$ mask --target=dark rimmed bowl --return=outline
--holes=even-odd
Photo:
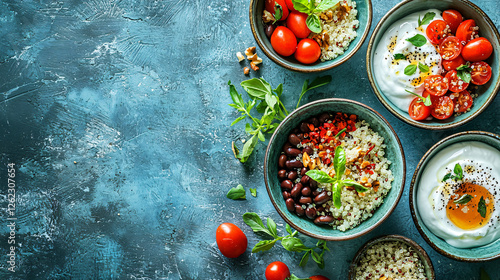
[[[355,280],[355,272],[358,264],[362,255],[372,246],[380,242],[391,241],[399,241],[405,243],[416,251],[424,266],[426,277],[430,280],[435,279],[435,274],[431,259],[429,257],[426,252],[422,247],[412,240],[406,237],[399,235],[386,235],[371,239],[360,248],[355,255],[349,269],[349,273],[348,280]]]
[[[416,199],[417,199],[418,183],[425,168],[430,159],[440,151],[448,146],[459,142],[468,141],[479,141],[494,147],[500,151],[500,135],[481,131],[466,131],[449,136],[440,141],[430,148],[422,158],[417,166],[411,181],[409,201],[412,218],[418,230],[422,236],[431,247],[441,254],[449,258],[461,261],[470,262],[476,262],[487,261],[500,258],[500,239],[486,245],[473,248],[457,248],[452,246],[442,239],[431,232],[422,220],[418,211]]]
[[[250,8],[249,10],[250,24],[253,35],[259,46],[267,57],[277,64],[287,69],[294,71],[306,73],[319,72],[331,69],[340,65],[353,56],[359,49],[367,37],[370,29],[372,17],[372,9],[371,0],[355,0],[358,12],[359,27],[357,30],[357,36],[350,44],[348,49],[341,55],[332,60],[323,62],[319,61],[310,65],[301,64],[292,56],[288,57],[284,57],[275,52],[271,45],[270,40],[265,34],[264,27],[261,17],[264,9],[265,0],[250,0]]]
[[[378,99],[391,113],[404,122],[416,127],[433,130],[447,129],[463,125],[475,118],[485,110],[495,97],[500,87],[500,36],[494,24],[488,16],[476,5],[466,0],[445,0],[441,1],[427,0],[406,0],[398,4],[388,12],[386,14],[377,25],[369,41],[366,58],[368,77],[371,85]],[[494,53],[485,61],[492,67],[492,76],[489,82],[478,88],[477,92],[480,95],[474,99],[474,103],[470,111],[459,116],[454,116],[446,120],[439,121],[435,120],[429,121],[416,121],[410,118],[408,113],[396,107],[384,94],[380,89],[374,76],[374,67],[372,60],[377,46],[383,34],[393,23],[407,15],[420,11],[426,10],[431,8],[435,8],[442,11],[448,9],[456,9],[467,19],[474,19],[479,28],[480,36],[487,38],[493,45]]]
[[[397,135],[386,119],[370,107],[355,101],[344,99],[333,98],[320,100],[304,105],[291,113],[282,121],[270,139],[267,149],[264,164],[264,178],[268,194],[276,210],[285,221],[299,232],[318,239],[334,241],[335,240],[346,240],[356,238],[369,232],[381,224],[392,212],[398,203],[404,188],[406,167],[404,153],[402,146]],[[394,177],[391,188],[380,207],[376,209],[373,215],[355,228],[342,232],[327,226],[318,226],[305,217],[299,217],[294,213],[289,212],[286,207],[278,178],[278,159],[291,131],[304,121],[313,116],[324,112],[340,112],[358,115],[359,119],[367,121],[372,129],[384,138],[387,146],[385,156],[392,162],[390,169]]]

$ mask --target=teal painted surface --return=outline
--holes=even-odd
[[[326,255],[327,268],[321,270],[311,263],[303,269],[298,266],[301,255],[288,252],[278,246],[263,254],[250,254],[250,247],[239,259],[227,259],[218,252],[214,237],[217,226],[223,222],[231,222],[244,229],[251,247],[259,240],[242,221],[241,215],[250,210],[277,221],[279,232],[284,234],[284,223],[267,197],[263,177],[264,145],[260,145],[247,164],[241,165],[232,155],[230,142],[246,139],[243,122],[230,127],[237,114],[230,106],[227,80],[237,83],[246,79],[234,53],[256,44],[250,30],[248,16],[248,1],[153,0],[29,1],[0,1],[0,200],[0,279],[262,279],[266,264],[282,259],[297,276],[323,274],[333,279],[345,279],[351,259],[362,244],[373,237],[385,234],[401,234],[414,240],[425,248],[435,265],[438,279],[477,279],[481,265],[497,280],[500,273],[500,260],[477,265],[446,259],[429,247],[419,234],[411,219],[408,200],[409,179],[400,202],[391,216],[373,232],[354,240],[328,243],[332,251]],[[393,117],[377,100],[368,82],[365,66],[366,42],[348,62],[324,73],[334,76],[331,85],[307,94],[302,103],[330,97],[348,98],[364,103],[381,113],[395,129],[405,149],[408,178],[427,149],[444,137],[463,130],[500,131],[500,122],[497,117],[500,100],[496,99],[481,116],[461,128],[437,132],[430,132],[412,127]],[[275,65],[257,49],[264,61],[258,73],[252,72],[249,77],[262,76],[275,87],[280,83],[284,84],[284,104],[289,109],[294,108],[304,79],[313,79],[318,75],[294,73]],[[7,222],[7,163],[16,163],[16,273],[7,272],[8,237],[10,233]],[[249,197],[245,202],[226,199],[226,191],[240,183],[247,188],[257,188],[257,198]],[[491,17],[498,29],[500,23],[496,0],[474,1]],[[398,1],[373,1],[374,25]],[[314,240],[305,237],[307,245],[315,244]]]

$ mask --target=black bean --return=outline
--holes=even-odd
[[[314,221],[315,224],[322,225],[332,223],[334,219],[333,216],[328,215],[326,216],[321,216],[317,217]]]
[[[280,170],[278,172],[278,178],[283,179],[285,179],[287,176],[287,171],[284,169]]]
[[[280,155],[278,162],[280,168],[285,168],[286,166],[287,156],[282,154],[283,155]]]
[[[302,188],[301,193],[303,196],[310,196],[312,192],[311,188],[307,187],[303,187],[305,188]]]
[[[297,198],[301,193],[302,187],[303,187],[301,183],[297,183],[292,189],[291,191],[291,195],[293,198]]]
[[[293,160],[286,161],[286,166],[288,169],[299,168],[303,166],[303,163],[300,161],[295,159],[291,159]]]
[[[304,176],[308,170],[306,167],[302,167],[300,173],[301,176]]]
[[[302,175],[301,182],[303,185],[307,185],[309,184],[310,178],[308,175],[304,175],[303,177]]]
[[[273,33],[275,29],[275,26],[273,25],[268,25],[267,27],[266,25],[265,32],[266,35],[269,39]]]
[[[311,179],[310,182],[309,181],[311,187],[315,189],[315,187],[316,189],[318,185],[317,181]]]
[[[304,152],[308,154],[310,156],[312,156],[314,152],[314,150],[310,147],[309,146],[305,147],[302,151],[304,154]]]
[[[296,204],[295,207],[296,214],[299,216],[304,216],[305,212],[305,211],[300,204]]]
[[[291,190],[293,185],[292,181],[288,180],[283,180],[285,181],[281,182],[281,187],[287,190]]]
[[[314,117],[310,119],[309,122],[310,123],[311,123],[315,126],[313,127],[318,127],[320,124],[319,120],[316,118]]]
[[[291,198],[291,196],[290,192],[286,191],[282,191],[284,192],[282,194],[285,201],[289,198]]]
[[[300,203],[303,204],[308,204],[312,203],[312,198],[310,197],[301,196],[299,200]]]
[[[285,150],[286,155],[288,155],[290,157],[296,157],[300,154],[302,153],[300,149],[290,147]]]
[[[328,195],[328,194],[326,190],[315,196],[314,201],[315,203],[319,205],[324,203],[328,201],[328,200],[332,198]]]
[[[310,219],[314,219],[316,216],[316,211],[315,209],[311,207],[312,208],[307,208],[305,211],[306,216]]]
[[[282,148],[282,151],[285,152],[287,148],[291,147],[292,145],[288,142],[284,144]]]
[[[311,131],[310,130],[307,123],[304,122],[300,124],[300,129],[303,133],[307,133]]]
[[[291,144],[291,145],[296,146],[301,142],[300,138],[295,134],[290,134],[288,139]]]
[[[288,179],[292,180],[293,181],[298,178],[298,174],[297,171],[293,170],[289,172],[288,175]]]
[[[285,203],[287,208],[290,212],[294,212],[295,210],[295,203],[293,199],[292,198],[288,198]]]

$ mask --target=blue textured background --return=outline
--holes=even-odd
[[[245,138],[242,123],[228,127],[237,114],[229,107],[228,80],[238,83],[246,78],[234,54],[256,44],[251,34],[248,19],[248,1],[236,0],[203,1],[199,0],[154,0],[24,1],[0,1],[0,182],[1,188],[0,279],[262,279],[266,264],[276,260],[285,261],[297,276],[308,276],[321,273],[333,279],[345,279],[350,261],[359,247],[373,236],[396,233],[412,238],[426,249],[433,261],[439,279],[478,279],[480,266],[484,266],[494,280],[500,277],[500,260],[479,264],[462,263],[450,260],[434,252],[419,235],[411,219],[408,202],[409,180],[419,159],[435,142],[455,132],[476,129],[496,132],[500,130],[498,97],[483,114],[466,126],[442,132],[431,132],[411,127],[394,118],[376,99],[368,83],[365,66],[366,42],[353,58],[341,66],[325,73],[333,76],[333,83],[305,97],[305,102],[327,97],[341,97],[360,101],[374,108],[387,118],[401,138],[407,158],[407,182],[404,195],[395,211],[384,224],[369,234],[355,240],[329,243],[332,252],[326,255],[327,268],[320,270],[311,261],[305,270],[297,266],[301,255],[285,251],[279,246],[265,253],[251,254],[250,249],[259,240],[242,221],[241,215],[250,210],[277,221],[280,231],[284,233],[284,224],[270,203],[263,181],[263,161],[265,145],[261,145],[245,166],[232,157],[231,142]],[[17,165],[17,273],[6,272],[8,228],[6,218],[7,162]],[[251,77],[262,76],[274,86],[284,82],[284,103],[290,109],[296,104],[303,80],[317,76],[290,72],[275,65],[258,50],[264,61],[258,74],[252,72]],[[240,226],[248,236],[250,248],[238,259],[227,259],[220,254],[215,243],[215,229],[221,222],[231,222]],[[239,183],[259,190],[257,199],[248,195],[247,201],[232,201],[225,197],[227,190]],[[497,0],[474,0],[479,5],[500,28]],[[372,28],[397,1],[373,1],[374,17]]]

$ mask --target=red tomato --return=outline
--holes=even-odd
[[[449,84],[449,90],[453,92],[460,92],[464,90],[468,87],[469,83],[464,82],[463,80],[458,77],[457,72],[456,70],[451,70],[446,74],[445,79],[447,79],[447,80]]]
[[[483,37],[479,37],[470,41],[464,46],[462,51],[462,55],[465,60],[474,62],[478,61],[485,60],[490,57],[493,51],[493,48],[491,44],[487,39]]]
[[[265,5],[265,10],[266,10],[272,14],[275,15],[277,9],[276,4],[279,4],[281,7],[283,11],[283,14],[280,20],[281,21],[285,20],[288,16],[289,15],[289,11],[286,3],[285,0],[266,0]]]
[[[437,99],[435,105],[433,102],[431,113],[432,116],[436,118],[441,120],[446,119],[452,116],[453,114],[454,108],[454,104],[450,97],[446,96],[442,96]]]
[[[320,275],[317,275],[309,277],[309,279],[314,280],[330,280],[330,279],[324,276]]]
[[[295,11],[295,12],[297,11],[294,7],[292,0],[285,0],[286,4],[286,5],[290,11],[290,12]]]
[[[430,98],[433,105],[437,101],[439,97],[437,96],[435,96],[431,94],[430,93],[430,92],[424,89],[424,92],[422,94],[423,97],[425,98],[429,96],[430,95]],[[431,106],[428,106],[432,108],[432,104]]]
[[[303,13],[297,12],[291,12],[288,17],[286,21],[287,27],[294,33],[297,38],[304,38],[308,37],[311,32],[306,23],[306,18],[307,20],[308,15]]]
[[[300,62],[304,64],[311,64],[317,61],[321,55],[321,51],[320,47],[317,42],[311,39],[302,39],[298,44],[297,49],[295,53],[295,58]]]
[[[474,84],[478,85],[482,85],[488,82],[490,79],[492,75],[492,71],[490,66],[486,63],[482,61],[480,62],[474,62],[470,67],[472,68],[471,77],[471,82]]]
[[[459,93],[453,93],[453,101],[455,102],[455,106],[454,111],[458,113],[462,113],[467,111],[472,105],[473,104],[473,100],[470,94],[467,90],[465,90]]]
[[[446,22],[442,20],[434,20],[427,26],[426,30],[426,34],[429,40],[432,44],[440,44],[449,33]]]
[[[235,225],[231,223],[223,223],[217,228],[216,235],[216,241],[219,249],[223,255],[229,258],[235,258],[239,256],[245,252],[247,248],[248,241],[246,236],[240,228]]]
[[[427,91],[432,95],[437,96],[441,96],[445,94],[448,90],[449,86],[448,81],[444,79],[441,75],[430,75],[429,77],[428,75],[424,81],[424,86]]]
[[[456,34],[456,36],[462,43],[463,44],[470,41],[471,40],[478,34],[475,21],[473,19],[469,19],[462,22],[457,29]]]
[[[415,97],[412,101],[409,107],[409,111],[408,111],[411,118],[418,121],[423,120],[430,116],[431,112],[431,107],[429,106],[425,106],[420,97]]]
[[[453,36],[449,36],[444,39],[441,43],[439,47],[439,52],[441,56],[444,60],[452,60],[458,57],[459,56],[463,46],[458,38]]]
[[[279,54],[283,56],[288,56],[292,55],[295,51],[297,46],[297,40],[293,32],[289,29],[283,26],[278,26],[275,30],[271,36],[271,44],[274,50]]]
[[[291,276],[289,269],[285,263],[279,261],[275,261],[268,265],[266,269],[265,274],[266,280],[285,280],[289,277]]]
[[[466,62],[460,54],[459,56],[452,60],[443,60],[442,63],[443,68],[447,71],[454,70],[460,66],[466,64]]]
[[[463,20],[463,18],[461,14],[458,11],[454,10],[445,10],[442,14],[443,19],[449,26],[451,30],[451,33],[455,33],[458,27]]]

